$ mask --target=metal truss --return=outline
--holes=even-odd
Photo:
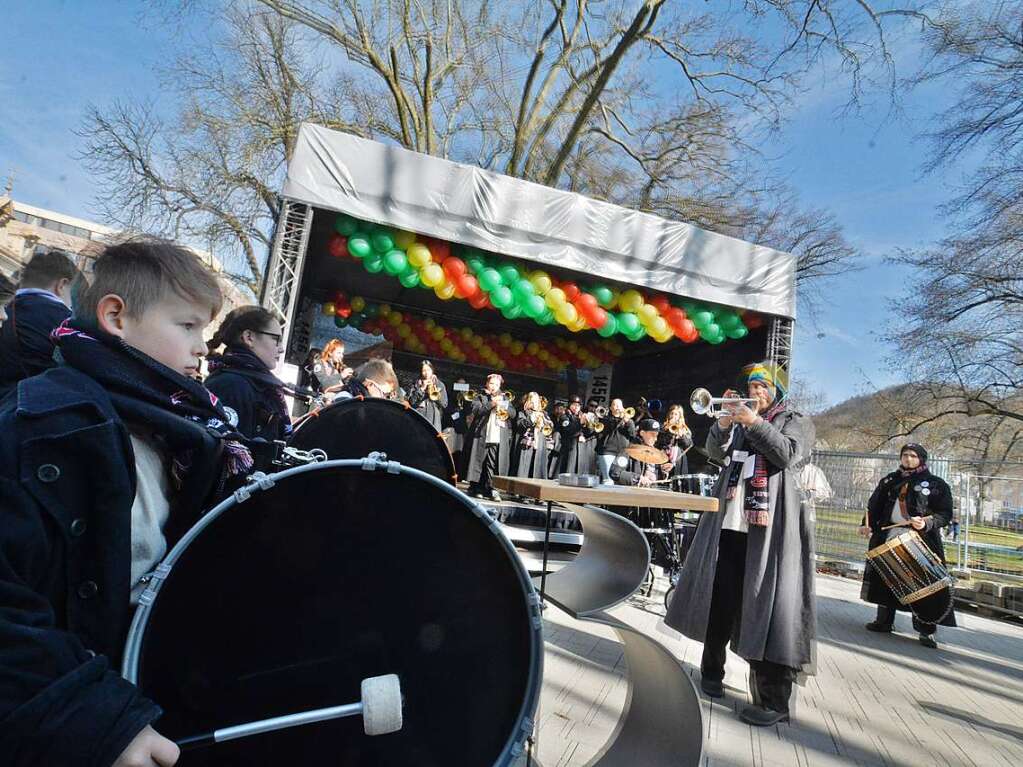
[[[276,315],[284,328],[286,348],[299,294],[300,282],[310,235],[313,212],[312,206],[285,199],[282,203],[265,282],[261,297],[261,304]]]
[[[790,368],[792,352],[792,344],[794,324],[790,318],[773,317],[769,328],[767,344],[767,359],[773,362],[787,373],[791,373]]]

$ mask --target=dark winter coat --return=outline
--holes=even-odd
[[[714,423],[705,442],[710,457],[720,461],[748,444],[767,459],[770,522],[766,527],[751,526],[747,535],[746,566],[740,619],[736,621],[731,641],[734,652],[748,660],[765,660],[810,672],[815,662],[816,615],[814,597],[815,552],[812,507],[803,502],[798,473],[813,449],[815,431],[811,420],[795,411],[783,411],[770,423],[761,420],[747,428],[736,424],[729,443],[729,431]],[[722,512],[702,514],[676,590],[664,621],[691,639],[703,642],[707,630],[727,488],[727,470],[716,488]]]
[[[438,379],[437,384],[440,394],[439,400],[435,401],[429,398],[427,389],[416,384],[411,387],[408,399],[410,406],[415,409],[427,419],[439,433],[444,427],[444,414],[448,404],[448,393],[445,385]]]
[[[492,397],[482,392],[471,403],[469,424],[466,438],[468,445],[468,455],[466,464],[465,479],[470,482],[479,482],[483,469],[486,451],[486,425],[492,411]],[[518,412],[510,402],[507,406],[509,416],[505,428],[501,428],[497,464],[497,475],[508,475],[511,464],[515,419]]]
[[[561,435],[557,427],[557,421],[555,421],[555,430],[552,439],[552,447],[548,450],[547,467],[547,478],[551,479],[555,479],[560,469]]]
[[[548,471],[548,450],[547,443],[549,438],[542,434],[542,430],[535,428],[532,422],[529,411],[521,410],[516,417],[515,440],[515,456],[513,461],[515,476],[525,478],[546,479]]]
[[[637,437],[636,424],[632,419],[616,418],[609,415],[602,420],[605,429],[596,437],[596,455],[618,455],[630,444],[636,442]]]
[[[616,485],[636,486],[646,470],[647,464],[630,457],[623,451],[616,456],[609,470],[610,477]],[[660,479],[663,473],[655,466],[655,479]]]
[[[688,451],[693,445],[691,434],[686,432],[677,436],[672,434],[666,430],[661,429],[655,446],[670,456],[672,446],[677,446],[679,454],[675,461],[672,476],[689,473],[688,468]]]
[[[20,383],[16,395],[0,406],[0,753],[5,767],[36,765],[108,767],[139,731],[159,717],[160,709],[119,676],[118,669],[130,621],[131,509],[135,494],[134,458],[128,433],[106,393],[93,379],[74,369],[62,366]],[[169,546],[200,516],[199,504],[174,504],[166,531]]]
[[[953,516],[953,502],[951,490],[945,481],[926,470],[903,479],[900,471],[895,471],[881,479],[868,501],[868,512],[871,534],[868,545],[868,550],[885,543],[889,533],[881,528],[891,524],[891,512],[903,483],[909,483],[909,490],[906,497],[907,512],[910,517],[925,516],[925,528],[917,532],[927,546],[945,563],[945,558],[940,530],[949,524]],[[908,607],[902,605],[884,583],[873,567],[868,564],[865,569],[861,596],[865,601],[907,611]],[[954,612],[950,611],[941,625],[956,626]],[[907,527],[896,531],[900,533],[908,532],[911,528]]]
[[[291,432],[291,422],[286,412],[281,412],[279,389],[268,381],[264,381],[247,371],[224,367],[211,374],[205,381],[205,386],[219,398],[229,417],[233,414],[236,418],[232,423],[240,433],[249,439],[262,439],[270,442],[287,439]]]
[[[559,422],[554,425],[560,436],[560,459],[559,472],[579,474],[596,474],[596,433],[588,426],[584,425],[576,415],[566,412]]]
[[[55,366],[53,358],[54,348],[50,335],[54,329],[70,316],[71,310],[56,298],[40,294],[30,293],[16,296],[7,306],[8,319],[0,327],[0,399],[14,390],[18,382]]]

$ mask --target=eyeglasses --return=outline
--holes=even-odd
[[[268,336],[274,339],[277,344],[280,345],[283,335],[265,331],[257,330],[253,332]]]
[[[375,381],[367,378],[364,382],[364,385],[369,389],[373,388],[377,392],[376,396],[383,398],[391,398],[393,392],[391,391],[390,386],[386,389]]]

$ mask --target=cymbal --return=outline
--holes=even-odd
[[[625,451],[628,456],[643,463],[656,464],[663,464],[669,461],[668,456],[662,451],[654,447],[643,444],[634,444],[627,447]]]

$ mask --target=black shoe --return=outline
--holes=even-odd
[[[745,706],[740,715],[741,720],[753,726],[771,726],[781,722],[785,722],[789,721],[789,716],[788,712],[780,712],[758,706]]]
[[[931,635],[921,634],[919,636],[919,641],[922,646],[932,649],[937,649],[937,644]]]
[[[719,698],[723,697],[723,683],[720,681],[702,678],[700,683],[701,689],[707,696],[714,698]]]
[[[884,624],[877,621],[873,621],[865,625],[865,628],[869,631],[883,633],[890,633],[894,630],[892,624]]]

